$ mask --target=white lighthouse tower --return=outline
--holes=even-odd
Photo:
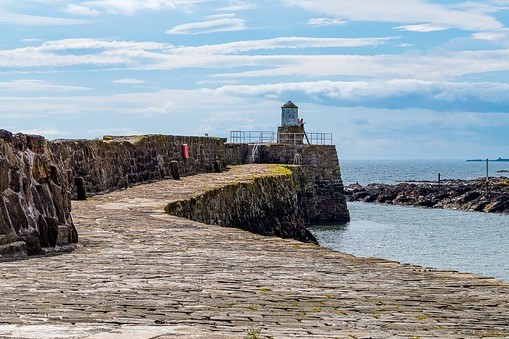
[[[303,123],[299,120],[298,111],[298,107],[293,102],[289,101],[280,108],[282,109],[281,116],[281,125],[278,129],[278,143],[285,144],[303,144],[304,133],[304,128]]]
[[[289,101],[280,108],[282,108],[281,119],[281,125],[282,127],[293,126],[298,126],[298,106],[296,106],[293,102]]]

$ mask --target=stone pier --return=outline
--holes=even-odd
[[[26,260],[0,263],[0,337],[5,338],[329,338],[456,338],[509,337],[509,285],[487,278],[453,272],[438,271],[376,259],[362,259],[331,251],[311,243],[253,234],[239,229],[209,225],[165,214],[164,208],[168,203],[192,198],[210,189],[264,175],[273,170],[269,165],[246,165],[235,167],[228,172],[204,174],[146,184],[94,197],[87,201],[73,201],[73,219],[80,236],[80,244],[73,253],[51,257],[36,257]]]

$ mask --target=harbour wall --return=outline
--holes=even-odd
[[[4,250],[0,249],[0,256],[15,254],[36,254],[66,248],[76,243],[78,236],[71,219],[70,200],[126,188],[138,184],[170,178],[223,170],[229,165],[239,165],[251,162],[275,164],[295,164],[300,170],[292,170],[291,180],[285,177],[268,183],[264,179],[256,182],[251,194],[240,195],[236,201],[239,211],[245,211],[254,198],[259,196],[260,206],[265,204],[273,207],[249,212],[251,220],[262,218],[259,224],[248,222],[250,230],[255,232],[312,241],[305,228],[304,224],[348,221],[349,217],[344,194],[336,148],[332,146],[298,145],[261,145],[255,150],[254,145],[242,144],[229,144],[222,138],[153,135],[122,137],[106,137],[102,140],[62,140],[48,141],[39,136],[32,136],[1,131],[0,170],[1,168],[0,187],[2,214],[0,218],[0,246],[5,246]],[[246,221],[245,212],[230,215],[229,222],[242,228]],[[205,204],[209,216],[218,213],[215,204]],[[287,230],[294,223],[300,224],[301,230]],[[226,194],[222,204],[229,207],[227,201],[232,194]],[[183,156],[182,145],[187,145],[187,155]],[[271,219],[275,230],[268,230]],[[295,220],[287,219],[290,213]],[[209,197],[208,202],[216,201]]]

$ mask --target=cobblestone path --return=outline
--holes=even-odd
[[[167,203],[213,186],[268,171],[266,165],[251,165],[234,168],[223,174],[206,174],[185,178],[181,181],[168,180],[95,197],[88,201],[73,203],[73,217],[80,235],[80,246],[75,252],[63,255],[0,263],[1,284],[0,323],[0,337],[19,338],[279,338],[426,338],[430,337],[449,338],[509,337],[509,286],[493,280],[451,272],[441,272],[375,259],[359,259],[310,244],[276,238],[267,238],[231,228],[224,228],[197,223],[164,214],[163,208]]]

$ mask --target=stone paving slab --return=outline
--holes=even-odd
[[[207,225],[164,214],[163,208],[169,201],[185,198],[209,188],[269,172],[269,165],[249,165],[234,168],[222,174],[206,174],[143,185],[73,203],[73,217],[80,236],[80,245],[75,252],[63,255],[0,263],[0,338],[247,338],[249,333],[258,338],[455,338],[509,337],[509,285],[493,280],[466,274],[436,271],[377,259],[363,259],[331,251],[322,247],[286,239],[263,237],[236,229]]]

